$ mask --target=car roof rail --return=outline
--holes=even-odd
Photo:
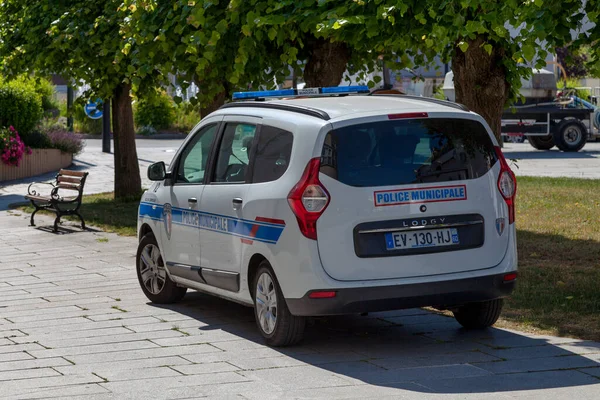
[[[331,119],[331,118],[327,112],[321,110],[309,107],[297,105],[277,103],[266,101],[242,101],[238,102],[233,102],[227,103],[221,106],[220,109],[231,108],[245,107],[260,108],[273,109],[298,113],[318,118],[327,121]]]
[[[412,100],[418,100],[436,104],[462,110],[463,111],[470,112],[469,108],[464,105],[460,103],[453,102],[446,100],[444,100],[428,97],[417,96],[401,94],[381,94],[373,93],[370,95],[376,96],[395,97],[406,98]]]

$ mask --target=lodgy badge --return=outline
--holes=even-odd
[[[402,227],[419,226],[435,225],[439,223],[443,224],[446,219],[447,218],[441,217],[439,218],[433,218],[428,220],[426,219],[407,221],[402,221],[401,225]]]

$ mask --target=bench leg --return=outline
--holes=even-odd
[[[81,222],[81,226],[82,230],[85,230],[86,228],[86,226],[83,218],[77,211],[76,214],[79,218]]]
[[[30,219],[30,226],[35,226],[34,219],[35,214],[40,210],[37,207],[32,213]]]
[[[58,232],[58,225],[60,221],[61,217],[61,215],[57,213],[57,216],[54,222],[53,228],[53,232],[56,233]]]

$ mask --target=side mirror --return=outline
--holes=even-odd
[[[154,181],[164,181],[167,176],[165,163],[161,161],[150,165],[148,168],[147,175],[149,180]]]

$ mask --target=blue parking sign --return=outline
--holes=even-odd
[[[103,114],[102,107],[102,102],[101,100],[97,100],[96,102],[89,101],[84,107],[85,114],[90,118],[95,120],[98,119],[102,118]]]

